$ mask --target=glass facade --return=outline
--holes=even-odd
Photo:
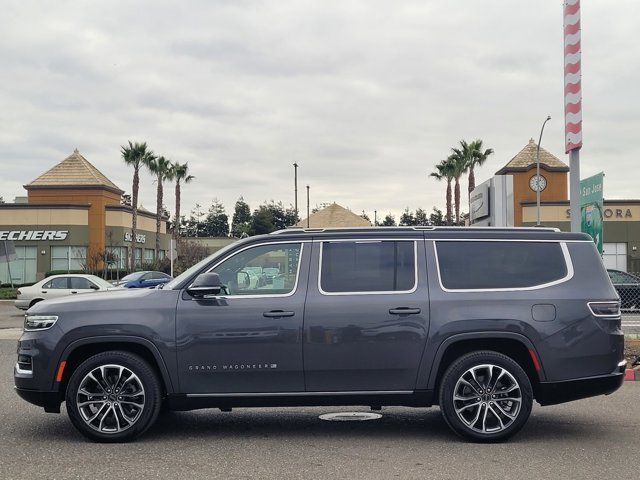
[[[51,246],[51,271],[76,271],[85,269],[86,265],[87,246]]]
[[[15,246],[16,256],[15,260],[11,261],[8,266],[6,262],[0,262],[0,284],[10,284],[12,278],[14,285],[19,285],[29,283],[35,283],[37,279],[37,246]],[[11,272],[11,279],[9,279],[9,269]]]

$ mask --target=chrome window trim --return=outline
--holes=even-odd
[[[418,255],[417,242],[423,240],[419,239],[415,239],[367,238],[362,239],[334,239],[313,240],[320,243],[318,266],[317,286],[320,293],[325,296],[371,295],[386,295],[409,294],[416,292],[418,287],[418,264],[417,257]],[[324,243],[342,243],[346,242],[357,243],[381,243],[385,241],[396,241],[413,242],[414,246],[414,284],[411,290],[395,291],[363,291],[341,292],[328,292],[323,290],[321,282],[322,269],[323,247]]]
[[[621,318],[621,313],[620,302],[616,301],[591,301],[586,303],[591,313],[594,317],[603,318],[607,318],[614,319]],[[591,306],[593,304],[610,304],[618,306],[618,313],[610,315],[604,314],[596,314],[593,310]]]
[[[220,299],[248,299],[271,298],[284,298],[293,296],[297,291],[300,278],[300,271],[302,263],[304,248],[304,243],[310,243],[310,240],[294,240],[292,241],[265,242],[249,245],[235,252],[216,263],[210,268],[206,270],[206,274],[212,272],[216,267],[236,255],[246,250],[253,248],[267,245],[300,244],[300,254],[296,274],[296,280],[291,292],[284,294],[267,294],[245,295],[216,295],[215,298]]]
[[[398,390],[396,391],[336,391],[310,392],[306,391],[294,392],[248,392],[244,393],[240,392],[228,393],[198,393],[186,394],[187,397],[257,397],[266,396],[270,397],[289,396],[334,396],[357,395],[406,395],[415,393],[411,390]]]
[[[554,281],[526,287],[485,288],[461,289],[454,289],[445,287],[442,281],[441,271],[436,242],[441,240],[432,240],[433,246],[439,285],[442,291],[455,293],[496,292],[505,292],[528,291],[537,290],[557,285],[569,281],[574,275],[574,270],[571,258],[565,241],[560,241],[556,240],[552,242],[559,244],[564,257],[567,270],[567,274],[563,277]],[[547,240],[520,240],[520,241],[532,243],[538,243],[551,242]],[[461,239],[455,241],[487,241],[485,240],[474,240]],[[494,240],[504,242],[510,242],[513,240]]]

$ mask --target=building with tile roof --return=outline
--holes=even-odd
[[[311,228],[326,228],[349,227],[371,227],[371,222],[360,216],[341,206],[336,203],[332,204],[310,215],[308,219],[304,219],[297,223],[294,227]]]
[[[43,278],[49,271],[97,271],[105,268],[115,270],[127,270],[129,254],[134,253],[138,267],[155,262],[155,213],[138,207],[138,224],[135,242],[132,236],[132,207],[122,204],[123,190],[116,185],[77,150],[24,186],[27,192],[26,201],[17,199],[15,203],[0,204],[0,240],[14,241],[18,258],[12,266],[11,275],[16,284],[31,283]],[[162,257],[169,247],[170,236],[166,232],[167,218],[161,220],[161,249],[157,256]],[[9,283],[7,264],[0,266],[0,283]],[[110,261],[104,265],[105,254]]]

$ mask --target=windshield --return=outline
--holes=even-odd
[[[175,288],[191,276],[203,268],[209,263],[216,258],[224,254],[235,246],[237,246],[235,242],[226,246],[192,266],[186,270],[181,274],[169,282],[164,285],[163,289],[173,289]]]
[[[125,282],[134,281],[138,279],[147,272],[146,271],[143,271],[139,272],[135,272],[127,275],[120,280],[120,281]]]

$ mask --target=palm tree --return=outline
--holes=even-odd
[[[175,222],[173,228],[173,237],[177,240],[179,236],[180,223],[181,217],[180,213],[181,203],[181,182],[186,184],[191,182],[195,177],[189,174],[188,162],[183,164],[182,164],[176,162],[172,164],[172,179],[175,180]]]
[[[452,163],[453,175],[455,183],[454,188],[455,218],[455,222],[458,226],[460,223],[460,186],[459,182],[461,177],[467,171],[469,167],[468,152],[462,149],[452,148],[452,153],[447,159]]]
[[[493,149],[489,148],[483,151],[483,141],[480,139],[475,139],[468,147],[471,153],[468,163],[469,172],[468,179],[469,205],[469,212],[471,211],[470,206],[470,201],[471,193],[475,188],[475,178],[474,169],[483,165],[489,156],[494,153]]]
[[[132,186],[132,236],[130,252],[130,265],[131,271],[135,271],[135,253],[137,221],[137,210],[139,183],[139,171],[141,166],[147,163],[150,158],[154,157],[153,152],[147,148],[146,142],[141,143],[128,141],[128,146],[121,146],[121,155],[126,165],[133,167],[134,171]]]
[[[447,184],[446,195],[446,221],[447,225],[452,225],[452,193],[451,184],[454,177],[454,164],[448,159],[447,159],[436,165],[436,171],[431,173],[430,176],[439,180],[446,180]]]
[[[156,229],[155,252],[155,260],[157,264],[159,259],[160,243],[160,230],[163,207],[163,180],[171,180],[173,173],[171,161],[162,156],[157,157],[151,156],[145,161],[145,165],[151,174],[156,175],[157,190],[156,215]]]

